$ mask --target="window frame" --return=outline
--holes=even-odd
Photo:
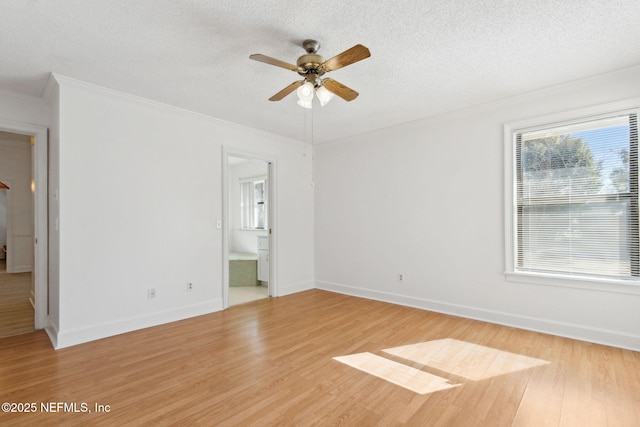
[[[268,188],[268,179],[267,174],[255,177],[241,179],[239,184],[240,188],[240,230],[245,231],[262,231],[269,230],[268,199],[269,195]],[[243,185],[251,182],[252,191],[251,194],[251,208],[252,212],[255,212],[257,203],[254,197],[256,184],[263,183],[263,190],[264,200],[262,203],[264,207],[265,223],[263,228],[249,227],[245,227],[246,222],[245,209],[243,203]],[[251,219],[255,219],[255,215],[251,215]]]
[[[517,216],[517,182],[516,135],[524,131],[530,132],[534,130],[574,123],[580,121],[596,119],[609,116],[618,113],[640,113],[640,97],[627,100],[547,115],[504,124],[504,179],[505,203],[504,207],[505,243],[505,266],[504,273],[506,280],[510,281],[549,286],[556,286],[633,294],[640,294],[640,278],[621,279],[592,276],[576,276],[567,274],[524,271],[517,270],[517,229],[518,225]]]

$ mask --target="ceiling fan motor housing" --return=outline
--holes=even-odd
[[[321,64],[324,63],[324,59],[321,55],[315,54],[307,54],[299,57],[297,61],[297,65],[299,68],[298,73],[303,76],[310,74],[314,74],[317,76],[321,76],[326,72],[321,68]]]

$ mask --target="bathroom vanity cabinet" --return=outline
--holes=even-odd
[[[269,236],[257,236],[258,260],[257,277],[259,281],[267,283],[269,280]]]

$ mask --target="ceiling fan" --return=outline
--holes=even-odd
[[[250,55],[250,59],[287,69],[297,72],[303,79],[292,83],[271,97],[269,101],[280,101],[296,89],[299,100],[298,104],[306,108],[311,108],[314,92],[323,107],[335,94],[346,101],[353,101],[359,94],[350,88],[330,78],[321,78],[325,73],[339,69],[369,57],[371,52],[365,46],[358,44],[326,61],[317,52],[320,47],[320,43],[311,39],[303,41],[302,46],[307,53],[299,57],[295,65],[261,54]]]

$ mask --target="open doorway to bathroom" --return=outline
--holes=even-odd
[[[266,298],[272,295],[270,283],[270,274],[271,200],[271,163],[265,160],[242,156],[228,155],[227,160],[227,215],[228,291],[228,307]]]

